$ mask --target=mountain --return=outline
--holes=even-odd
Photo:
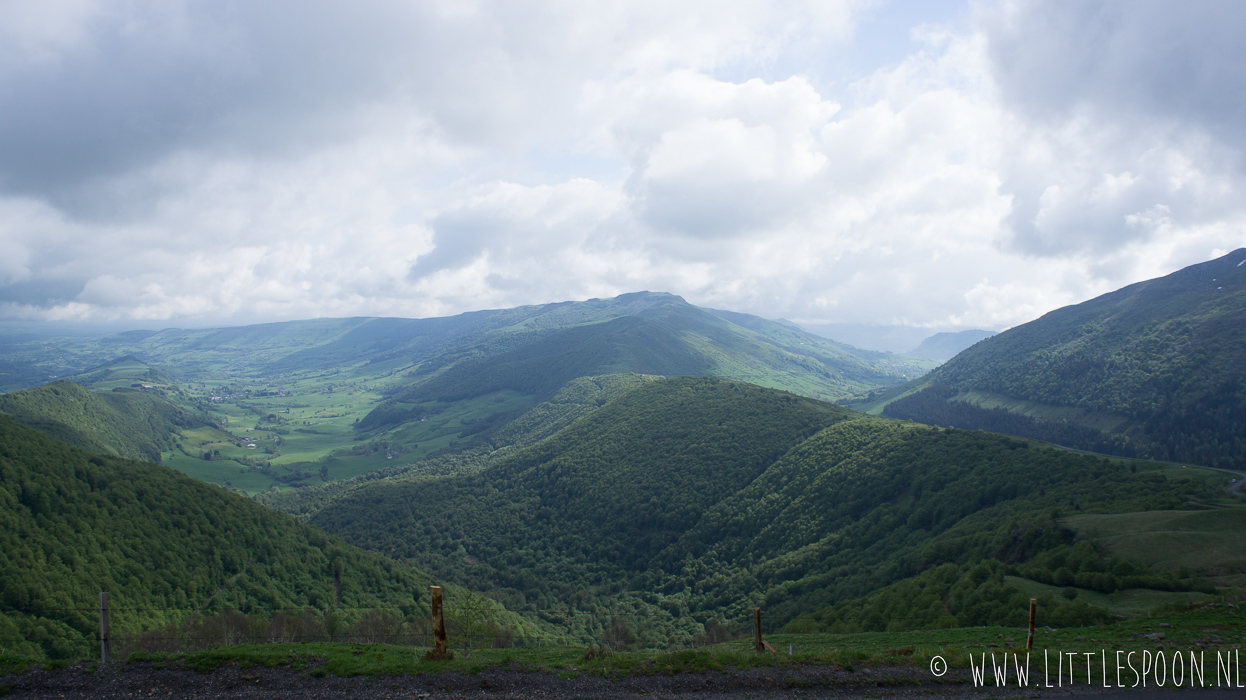
[[[1016,566],[1073,544],[1073,534],[1052,521],[1061,512],[1129,512],[1180,507],[1218,493],[1198,478],[1171,478],[1158,471],[989,433],[947,430],[858,414],[794,394],[723,379],[686,377],[642,381],[550,436],[468,473],[407,473],[366,481],[318,504],[309,521],[357,545],[376,550],[458,582],[470,582],[513,608],[574,628],[578,612],[643,617],[650,641],[689,639],[709,617],[741,621],[756,604],[766,607],[768,624],[776,626],[906,579],[942,563],[975,564],[992,557]],[[1168,589],[1194,585],[1156,571]],[[1033,565],[1034,576],[1051,575],[1051,559]],[[1098,581],[1109,592],[1124,584],[1120,577]]]
[[[162,451],[171,449],[175,435],[183,429],[204,425],[203,419],[171,403],[157,393],[129,388],[128,378],[125,387],[106,392],[94,392],[69,381],[59,380],[43,386],[0,395],[0,412],[19,422],[86,451],[159,463]]]
[[[110,592],[115,633],[129,633],[183,620],[195,612],[234,609],[254,614],[307,606],[324,611],[339,605],[344,611],[370,606],[412,606],[434,581],[430,576],[374,553],[364,552],[314,528],[217,487],[198,482],[159,465],[89,454],[0,416],[0,635],[9,651],[38,657],[75,658],[90,656],[99,628],[95,608],[99,591]]]
[[[935,366],[929,361],[849,348],[783,323],[729,311],[698,308],[671,294],[639,292],[611,298],[480,311],[429,319],[373,318],[319,319],[238,327],[121,332],[99,337],[40,335],[34,332],[0,334],[0,345],[29,372],[64,375],[93,389],[133,389],[160,395],[217,428],[182,432],[182,439],[150,439],[143,451],[117,452],[162,462],[196,478],[255,494],[341,480],[480,446],[483,440],[500,447],[491,435],[578,378],[624,373],[659,376],[721,376],[828,400],[842,400],[899,384]],[[56,434],[90,450],[104,449],[89,425],[64,419]]]
[[[978,342],[995,335],[995,332],[976,329],[956,332],[945,332],[937,333],[925,339],[915,348],[910,350],[907,354],[939,361],[945,361]]]
[[[843,346],[794,327],[744,314],[702,309],[666,293],[639,292],[611,298],[471,312],[451,317],[423,319],[377,318],[321,319],[217,329],[169,329],[162,331],[113,334],[97,341],[114,354],[125,353],[147,363],[173,368],[181,375],[228,372],[265,376],[297,371],[330,370],[363,364],[400,369],[415,367],[417,379],[460,363],[498,358],[500,364],[557,356],[580,342],[590,345],[568,359],[599,370],[659,373],[722,371],[738,374],[737,378],[839,397],[860,386],[889,386],[921,373],[929,366]],[[501,357],[534,345],[526,355]]]
[[[1229,255],[1048,313],[1042,317],[975,344],[923,378],[883,395],[884,415],[934,424],[1012,433],[1096,451],[1241,469],[1246,467],[1246,248]]]
[[[697,308],[670,294],[636,293],[602,301],[579,302],[527,318],[521,323],[492,332],[475,344],[441,354],[416,368],[410,388],[397,392],[360,423],[361,429],[371,429],[422,416],[421,404],[454,402],[508,389],[543,401],[574,378],[616,373],[634,373],[667,376],[717,376],[791,391],[806,396],[834,400],[874,387],[893,385],[924,370],[917,365],[886,354],[848,348],[780,323],[745,314]]]

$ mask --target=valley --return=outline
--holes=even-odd
[[[376,604],[409,636],[421,588],[434,579],[464,595],[484,594],[491,631],[517,643],[606,644],[619,649],[674,648],[729,640],[747,633],[752,609],[764,608],[767,634],[849,634],[1025,623],[1029,598],[1037,598],[1040,618],[1054,628],[1104,624],[1156,609],[1196,605],[1246,590],[1246,563],[1235,553],[1246,529],[1243,504],[1225,471],[1143,459],[1137,450],[1100,450],[1100,442],[1055,447],[1025,429],[1027,419],[1097,436],[1105,445],[1131,429],[1129,414],[1016,397],[994,386],[951,391],[940,377],[1010,338],[1010,332],[981,340],[939,368],[930,360],[853,349],[779,322],[691,306],[673,295],[641,293],[611,299],[472,313],[444,319],[327,319],[227,329],[147,331],[42,343],[61,366],[84,365],[65,379],[0,395],[0,409],[15,420],[86,451],[152,462],[143,468],[221,487],[221,508],[255,507],[289,527],[335,539],[334,549],[383,567],[366,584],[390,586],[388,597],[330,601],[304,593],[238,594],[222,583],[218,609],[236,608],[269,627],[284,606],[361,612]],[[972,395],[999,432],[914,422],[896,409],[954,396],[957,410]],[[11,606],[14,634],[47,617],[34,593]],[[14,498],[43,529],[41,500],[5,474]],[[64,631],[81,650],[85,622],[64,621]],[[182,624],[172,612],[133,625]],[[214,575],[234,582],[241,574],[226,567]],[[38,359],[35,345],[16,343],[26,357]],[[26,653],[70,654],[35,644]],[[280,589],[277,569],[260,577]]]

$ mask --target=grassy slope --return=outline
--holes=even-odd
[[[937,429],[854,414],[778,392],[712,379],[675,379],[645,384],[552,437],[471,476],[369,484],[325,505],[312,521],[359,544],[417,563],[453,580],[472,580],[516,607],[545,612],[570,607],[604,612],[614,609],[654,616],[655,629],[679,636],[681,614],[738,616],[753,605],[764,604],[775,625],[827,604],[859,596],[943,562],[972,562],[991,555],[1023,561],[1035,553],[1013,542],[1014,531],[1048,518],[1051,510],[1121,512],[1178,507],[1211,491],[1201,480],[1174,480],[1131,463],[1075,454],[997,435]]]
[[[73,377],[75,383],[97,390],[110,390],[116,388],[137,388],[136,385],[159,386],[168,386],[174,383],[173,378],[165,372],[147,364],[132,355],[126,355],[89,370]]]
[[[225,491],[153,464],[91,455],[0,416],[0,622],[10,651],[65,658],[89,653],[98,622],[93,612],[99,590],[111,593],[114,629],[125,631],[171,622],[196,610],[230,607],[261,612],[292,607],[410,605],[426,593],[432,577],[373,553],[364,552],[318,530]],[[15,635],[26,641],[13,645]]]
[[[159,396],[148,392],[126,390],[96,393],[70,382],[62,380],[41,387],[0,395],[0,411],[18,421],[82,449],[102,454],[158,462],[162,452],[171,448],[180,430],[201,425],[201,420]]]
[[[884,414],[939,424],[1015,432],[1084,448],[1231,468],[1246,465],[1246,344],[1246,265],[1246,250],[1238,250],[1224,257],[1059,310],[974,345],[923,379],[927,389],[907,397],[896,397]]]
[[[1246,510],[1232,509],[1190,511],[1161,511],[1115,514],[1078,515],[1067,519],[1068,525],[1088,537],[1098,538],[1113,553],[1148,566],[1160,565],[1173,569],[1184,567],[1223,586],[1246,587]]]

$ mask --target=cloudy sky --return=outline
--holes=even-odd
[[[582,2],[460,0],[316,2],[236,0],[0,0],[0,318],[184,326],[349,315],[429,316],[648,290],[676,292],[696,304],[804,321],[1001,329],[1138,280],[1158,276],[1246,245],[1246,5],[1235,2],[1024,0],[1012,2],[634,0]]]

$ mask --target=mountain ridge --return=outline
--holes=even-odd
[[[1241,469],[1246,463],[1246,342],[1246,248],[1222,257],[1057,310],[974,345],[919,380],[893,390],[882,414],[929,423],[1011,432],[1096,451]]]

